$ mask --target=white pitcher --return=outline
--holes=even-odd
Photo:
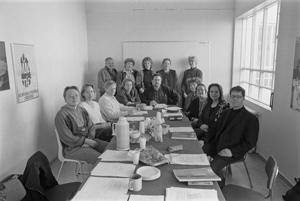
[[[113,124],[112,127],[113,130],[116,136],[116,149],[119,150],[128,150],[130,149],[130,145],[129,128],[129,124],[126,119],[126,117],[119,117],[119,118],[118,122]]]

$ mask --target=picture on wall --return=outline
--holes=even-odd
[[[295,110],[300,111],[300,37],[297,37],[296,39],[295,52],[294,62],[292,84],[291,103],[291,108]]]
[[[34,45],[20,44],[13,43],[11,46],[13,58],[14,68],[15,83],[16,87],[17,102],[20,103],[39,97],[38,84],[36,65],[34,51]]]
[[[5,42],[0,41],[0,91],[8,90],[10,89],[9,78],[7,64],[7,60],[5,48]]]

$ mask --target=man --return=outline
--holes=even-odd
[[[114,95],[115,95],[117,87],[116,82],[112,80],[109,80],[105,82],[104,86],[105,90],[105,94],[102,95],[99,100],[99,104],[102,115],[105,120],[112,123],[117,122],[120,116],[126,116],[130,114],[133,114],[136,108],[132,107],[124,106],[124,105],[118,102]]]
[[[222,169],[232,162],[237,161],[244,157],[245,154],[254,147],[256,143],[258,138],[259,128],[259,123],[257,117],[245,109],[243,103],[245,99],[245,90],[239,86],[235,86],[230,91],[230,96],[232,105],[232,109],[225,110],[215,126],[208,130],[208,133],[204,136],[203,140],[199,141],[200,145],[204,144],[203,151],[209,156],[213,158],[211,165],[213,170],[222,180],[219,184],[222,189],[225,183],[225,178]]]
[[[105,93],[104,84],[107,80],[112,80],[116,82],[117,75],[117,71],[114,67],[114,60],[110,57],[109,57],[105,59],[105,67],[101,69],[98,73],[98,85],[100,96],[101,96]]]
[[[104,141],[95,138],[95,132],[94,125],[90,119],[87,111],[83,108],[78,106],[80,97],[78,88],[75,86],[69,86],[64,89],[63,96],[65,100],[66,104],[60,110],[57,114],[55,118],[55,126],[57,130],[59,136],[64,146],[64,153],[67,158],[85,161],[93,166],[97,161],[99,156],[105,150],[108,143]]]
[[[152,76],[152,86],[148,87],[144,92],[142,98],[142,102],[150,105],[154,106],[158,104],[163,103],[170,105],[177,105],[180,99],[180,97],[178,93],[176,91],[169,87],[165,85],[161,85],[161,83],[162,79],[160,74],[157,73]]]

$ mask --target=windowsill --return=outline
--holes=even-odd
[[[267,109],[265,110],[272,111],[271,107],[263,104],[259,102],[254,100],[247,97],[246,98],[246,104],[248,105],[245,105],[246,109],[252,113],[256,116],[258,117],[261,116],[260,108]],[[255,108],[260,107],[257,109],[253,109],[254,106]],[[250,105],[254,105],[253,107]],[[248,103],[250,104],[247,104]]]

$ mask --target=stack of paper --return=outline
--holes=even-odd
[[[162,195],[151,196],[149,195],[130,195],[129,201],[164,201],[164,196]]]
[[[129,116],[131,117],[126,117],[126,120],[129,121],[144,121],[145,119],[145,117],[141,116]]]
[[[98,158],[99,158],[103,159],[100,161],[117,161],[115,162],[120,161],[118,162],[125,161],[132,161],[132,157],[128,156],[128,151],[124,151],[110,150],[106,150],[105,152],[101,154]]]
[[[169,130],[171,133],[176,132],[194,132],[193,128],[191,127],[170,127]]]
[[[172,187],[166,189],[166,201],[191,201],[195,200],[196,201],[218,201],[217,191],[213,189],[200,189],[182,188]]]
[[[165,156],[167,157],[171,164],[188,165],[205,165],[209,166],[210,164],[207,158],[206,154],[176,154],[170,153],[172,154],[166,154]]]
[[[107,163],[99,162],[96,167],[92,170],[91,175],[96,176],[101,176],[118,177],[129,177],[133,174],[135,169],[135,165],[131,164],[117,163]]]
[[[180,182],[199,181],[221,181],[221,178],[215,174],[211,168],[212,167],[204,167],[204,168],[186,169],[179,169],[173,170],[173,172],[175,176],[178,180]]]

